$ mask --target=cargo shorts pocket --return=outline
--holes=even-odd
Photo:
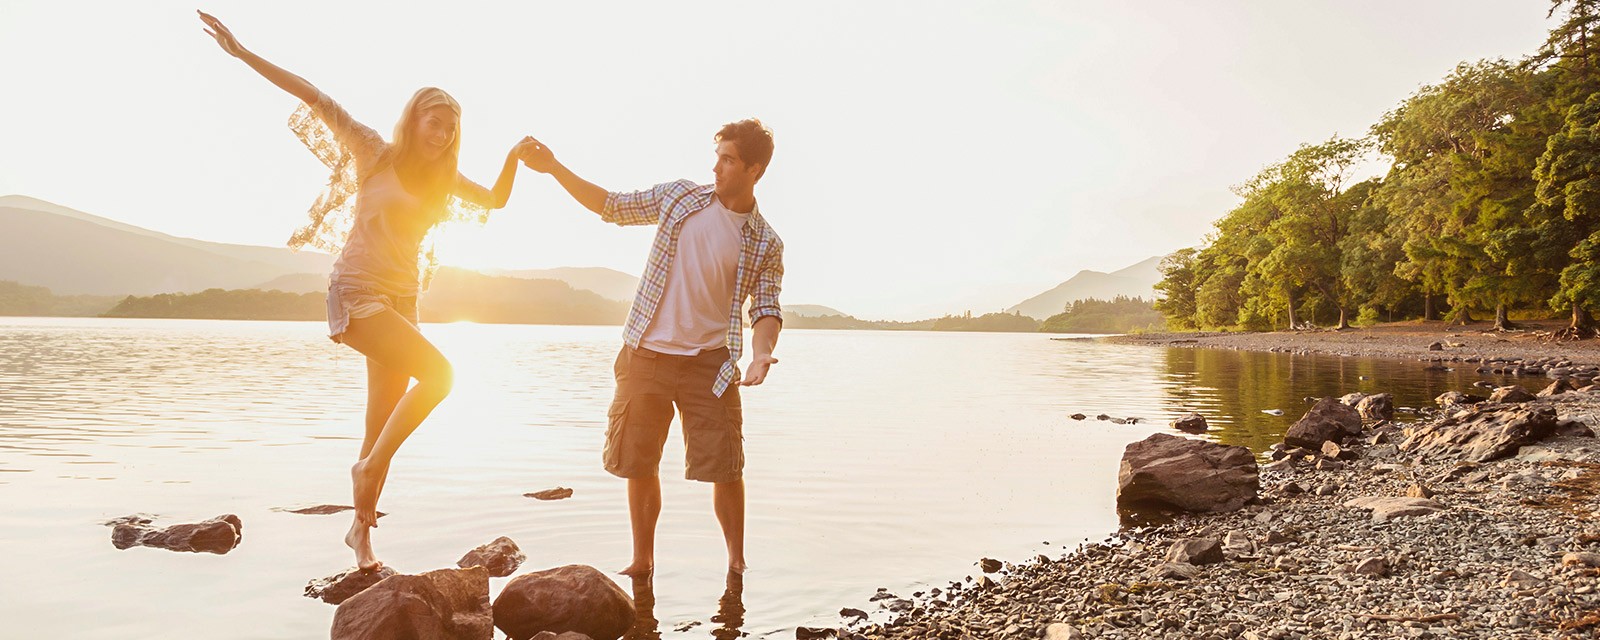
[[[686,475],[688,479],[707,482],[723,482],[741,479],[744,466],[744,455],[742,439],[742,417],[737,405],[730,407],[717,405],[701,407],[692,413],[686,412],[684,416],[684,433],[686,448]]]
[[[624,398],[613,401],[608,411],[608,423],[603,450],[603,460],[604,466],[607,471],[617,475],[622,475],[625,471],[622,467],[625,458],[624,453],[624,441],[626,429],[628,400]]]

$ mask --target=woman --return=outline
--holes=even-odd
[[[382,568],[372,549],[369,529],[377,526],[376,507],[393,457],[400,445],[448,394],[452,384],[452,366],[417,329],[417,304],[423,273],[432,271],[432,251],[418,258],[426,235],[456,209],[474,210],[481,221],[488,210],[505,206],[512,188],[520,144],[509,153],[492,191],[457,173],[460,105],[444,91],[433,87],[418,90],[407,105],[390,142],[353,118],[338,104],[302,78],[276,66],[242,47],[227,27],[214,17],[199,11],[207,33],[228,53],[304,103],[290,123],[310,149],[335,172],[329,189],[311,210],[311,222],[289,241],[292,248],[308,245],[339,253],[330,280],[327,302],[330,338],[367,356],[368,392],[365,433],[359,459],[351,469],[355,515],[344,542],[355,551],[358,568],[369,572]]]

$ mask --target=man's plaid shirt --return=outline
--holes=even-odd
[[[663,296],[669,269],[677,253],[679,235],[686,217],[709,206],[714,196],[714,185],[700,185],[688,180],[679,180],[636,192],[610,192],[600,216],[604,221],[623,226],[653,224],[658,226],[651,252],[625,327],[624,340],[630,348],[638,348],[643,335],[654,317]],[[741,249],[733,298],[728,313],[729,323],[726,339],[730,360],[723,365],[713,386],[713,393],[720,397],[739,375],[738,365],[743,345],[743,321],[741,310],[746,297],[752,301],[749,314],[752,325],[762,317],[782,318],[779,296],[783,272],[782,241],[757,210],[751,214],[741,232]]]

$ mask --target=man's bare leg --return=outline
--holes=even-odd
[[[649,576],[653,571],[653,558],[655,531],[661,508],[661,493],[659,476],[652,476],[628,479],[628,496],[633,545],[633,558],[631,564],[618,572],[624,575],[639,577]]]
[[[723,532],[728,552],[728,568],[731,573],[743,574],[747,568],[744,555],[745,511],[745,483],[741,480],[714,483],[714,509]]]

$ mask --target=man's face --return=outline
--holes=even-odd
[[[715,177],[715,190],[718,195],[731,196],[742,196],[752,193],[761,169],[760,165],[747,165],[739,155],[738,149],[732,141],[725,140],[718,143],[716,149],[717,158],[713,170]]]

